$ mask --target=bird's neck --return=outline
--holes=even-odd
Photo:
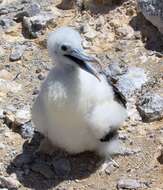
[[[64,76],[68,79],[66,80],[70,80],[77,81],[79,76],[80,68],[77,67],[69,64],[61,64],[63,65],[59,64],[55,66],[59,69],[63,76]]]

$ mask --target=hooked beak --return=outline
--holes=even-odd
[[[96,59],[96,58],[85,54],[85,53],[78,50],[74,50],[69,54],[64,55],[73,61],[82,69],[96,77],[100,82],[100,78],[98,76],[98,72],[89,64],[86,62],[95,62],[99,64],[100,64],[98,59]]]

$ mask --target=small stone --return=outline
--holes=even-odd
[[[34,89],[32,95],[38,95],[39,94],[39,90],[38,89]]]
[[[141,116],[143,121],[148,122],[156,121],[157,120],[161,120],[163,117],[163,97],[157,94],[153,93],[146,93],[141,99],[138,104],[137,108]]]
[[[6,17],[2,18],[0,20],[0,25],[3,29],[7,29],[15,25],[17,23],[15,22],[10,18]]]
[[[1,70],[0,71],[0,79],[8,80],[12,80],[13,76],[12,77],[11,72],[10,74],[7,70],[3,69]]]
[[[39,68],[37,69],[36,70],[37,75],[39,73],[41,73],[41,69]]]
[[[133,28],[127,25],[124,25],[122,26],[118,28],[117,28],[116,32],[118,36],[119,34],[119,36],[124,38],[125,39],[130,39],[134,37],[134,32]]]
[[[54,158],[53,163],[53,164],[55,171],[56,175],[61,177],[64,176],[68,176],[71,171],[71,166],[69,160],[63,158],[61,159],[55,160]]]
[[[89,41],[92,41],[97,35],[96,31],[89,27],[87,30],[89,31],[86,33],[85,32],[85,36],[84,34],[85,38]]]
[[[54,173],[52,169],[44,162],[39,162],[41,163],[38,162],[33,164],[32,165],[31,169],[36,172],[39,173],[45,177],[45,178],[50,179],[54,178]]]
[[[128,189],[132,190],[132,189],[136,190],[137,189],[145,187],[144,186],[144,184],[135,179],[129,179],[125,178],[127,179],[123,178],[125,179],[120,179],[117,184],[117,188],[120,189]]]
[[[7,8],[3,7],[1,8],[0,9],[0,15],[4,15],[9,13],[7,12],[9,12]]]
[[[31,118],[30,113],[30,108],[28,107],[24,107],[21,109],[17,110],[15,114],[7,110],[4,114],[4,121],[6,125],[7,125],[14,130],[17,130],[17,127],[19,127],[25,123],[29,122]]]
[[[32,138],[34,134],[34,129],[31,122],[28,122],[24,124],[21,126],[21,134],[22,138],[27,139],[28,138]]]
[[[3,119],[4,115],[4,110],[0,108],[0,119]]]
[[[40,10],[40,5],[36,3],[34,3],[30,4],[27,8],[24,8],[26,9],[20,12],[15,15],[16,20],[18,20],[22,21],[24,16],[28,17],[32,17],[40,13],[41,9]]]
[[[15,115],[16,122],[22,124],[29,122],[31,118],[30,107],[28,106],[26,106],[21,109],[17,110],[16,114]]]
[[[12,176],[6,177],[0,176],[0,186],[4,188],[13,189],[18,189],[20,186],[20,184],[16,178],[16,176],[14,175],[10,175]]]
[[[109,77],[110,76],[114,78],[118,75],[120,75],[124,72],[123,71],[120,67],[118,63],[113,63],[109,64],[107,68],[106,68],[104,72],[105,72],[106,76]]]
[[[0,143],[0,150],[6,149],[5,148],[6,146],[2,143]]]
[[[24,17],[23,20],[23,25],[28,34],[29,35],[34,38],[38,37],[38,36],[43,30],[44,29],[46,28],[49,23],[52,23],[55,17],[51,12],[43,12],[35,16],[31,17]]]
[[[44,80],[45,78],[46,77],[42,74],[39,74],[38,77],[39,80]]]
[[[10,92],[15,93],[19,92],[22,88],[22,85],[14,81],[10,81],[2,79],[0,79],[0,91],[6,93]]]
[[[17,44],[13,47],[13,48],[11,52],[10,59],[11,61],[15,61],[20,60],[25,50],[26,46],[25,45]]]

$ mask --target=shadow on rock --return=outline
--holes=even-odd
[[[91,10],[89,11],[93,14],[108,14],[108,12],[115,9],[122,4],[128,0],[115,0],[105,1],[103,4],[102,1],[98,3],[94,3],[96,2],[93,0],[91,1],[86,2],[88,3],[83,3],[82,6],[80,2],[79,4],[77,0],[75,6],[76,7],[78,7],[80,11],[85,10]],[[62,2],[56,6],[60,9],[64,9],[62,10],[70,9],[74,7],[73,5],[73,1],[72,0],[68,1],[70,0],[62,0]]]
[[[39,133],[36,133],[30,142],[26,141],[23,146],[23,150],[22,153],[16,156],[7,168],[7,173],[11,174],[15,173],[19,182],[25,187],[32,189],[39,190],[46,190],[54,187],[58,185],[63,181],[68,180],[76,180],[76,179],[80,180],[88,177],[98,169],[99,163],[101,159],[94,154],[89,152],[72,156],[71,156],[64,152],[59,149],[50,156],[45,154],[35,153],[39,145],[42,138]]]
[[[100,4],[95,4],[93,1],[92,3],[89,7],[89,4],[88,7],[85,8],[90,10],[92,14],[107,14],[112,10],[116,9],[117,7],[121,5],[128,0],[113,0],[111,1],[107,1],[106,3],[102,4],[98,3]]]
[[[145,47],[146,49],[158,52],[162,52],[163,48],[163,36],[155,26],[154,26],[148,21],[145,18],[140,12],[137,16],[133,17],[131,21],[130,22],[130,26],[136,31],[140,31],[142,36],[142,39],[145,44]]]

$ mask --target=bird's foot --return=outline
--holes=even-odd
[[[36,151],[36,153],[41,153],[45,154],[52,155],[55,150],[55,148],[54,147],[48,139],[49,138],[44,138],[41,142],[39,147]]]
[[[118,168],[119,168],[119,164],[114,160],[110,157],[102,163],[100,169],[100,173],[106,172],[104,173],[110,174],[115,170]]]

